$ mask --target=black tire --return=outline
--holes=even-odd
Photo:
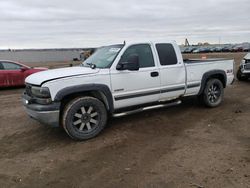
[[[224,89],[223,85],[221,81],[217,79],[211,79],[207,81],[205,88],[201,96],[202,102],[208,107],[213,108],[218,106],[222,103],[224,95]]]
[[[239,68],[237,72],[237,79],[240,81],[246,81],[248,79],[247,76],[246,76],[241,72],[241,68]]]
[[[107,111],[104,104],[99,100],[95,98],[91,97],[80,97],[74,99],[67,104],[64,109],[62,119],[62,124],[64,129],[69,136],[74,139],[80,141],[90,139],[98,135],[104,128],[106,124],[107,120]]]

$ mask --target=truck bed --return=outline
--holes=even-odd
[[[231,84],[234,78],[233,72],[234,66],[234,60],[224,59],[191,59],[189,60],[184,60],[184,63],[186,67],[187,75],[187,84],[196,85],[197,83],[201,83],[204,74],[208,72],[215,71],[224,71],[227,75],[227,81],[226,85],[227,85]],[[188,88],[186,92],[186,95],[196,95],[199,90],[200,89],[194,88]]]

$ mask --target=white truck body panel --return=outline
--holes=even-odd
[[[250,53],[249,53],[243,58],[249,60],[250,60]]]
[[[66,77],[81,75],[86,75],[99,73],[100,69],[92,69],[84,67],[67,67],[69,68],[64,68],[49,70],[45,72],[40,72],[30,76],[26,78],[26,83],[31,83],[34,85],[40,85],[44,82],[50,80],[61,78],[63,79]]]
[[[85,72],[86,74],[72,77],[67,77],[56,80],[51,81],[44,84],[43,87],[47,87],[51,89],[50,90],[52,99],[53,101],[55,97],[58,92],[63,89],[69,87],[78,86],[88,84],[103,84],[111,88],[110,79],[110,74],[108,69],[96,69],[96,74],[91,73],[92,74],[87,74],[91,72],[92,69],[91,68],[81,67],[75,67],[76,70],[77,68],[79,72],[83,70],[84,74]],[[56,69],[59,71],[60,71],[60,69]]]
[[[161,93],[160,101],[161,99],[161,101],[178,98],[179,97],[183,95],[184,95],[185,91],[186,79],[186,70],[184,65],[183,64],[183,60],[181,52],[179,46],[174,42],[172,42],[177,58],[177,64],[175,65],[163,66],[161,65],[159,60],[159,56],[155,47],[155,53],[157,56],[157,60],[160,71],[161,79],[161,89],[164,90],[170,90],[173,88],[179,88],[183,87],[183,89],[176,90],[174,91]]]
[[[216,70],[222,70],[226,72],[227,74],[227,85],[228,85],[233,82],[234,78],[234,74],[233,71],[227,72],[227,70],[233,70],[232,65],[233,67],[234,61],[232,60],[220,60],[222,61],[218,61],[199,63],[192,63],[190,64],[186,63],[187,75],[187,84],[192,84],[201,83],[202,78],[205,73],[209,70],[213,70],[216,66]],[[200,87],[196,87],[198,88],[193,88],[187,89],[186,94],[187,95],[195,95],[199,93]]]

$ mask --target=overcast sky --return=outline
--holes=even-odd
[[[250,0],[144,0],[64,0],[0,0],[0,48],[49,48],[92,47],[114,43],[120,43],[126,40],[158,40],[162,39],[171,40],[176,40],[179,44],[184,43],[185,38],[189,39],[190,43],[204,42],[217,43],[221,40],[222,43],[236,43],[245,41],[250,42]]]

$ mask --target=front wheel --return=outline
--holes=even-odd
[[[206,106],[211,108],[219,106],[222,103],[224,95],[224,89],[223,85],[221,81],[217,79],[210,79],[206,84],[204,91],[201,97],[202,100]]]
[[[242,72],[240,67],[237,72],[237,79],[240,81],[246,81],[248,79],[247,76],[245,76]]]
[[[81,97],[74,99],[68,103],[64,109],[62,120],[63,127],[64,129],[70,137],[76,140],[86,140],[94,137],[100,133],[104,128],[106,124],[107,120],[107,112],[104,104],[99,100],[95,98],[91,97]]]

